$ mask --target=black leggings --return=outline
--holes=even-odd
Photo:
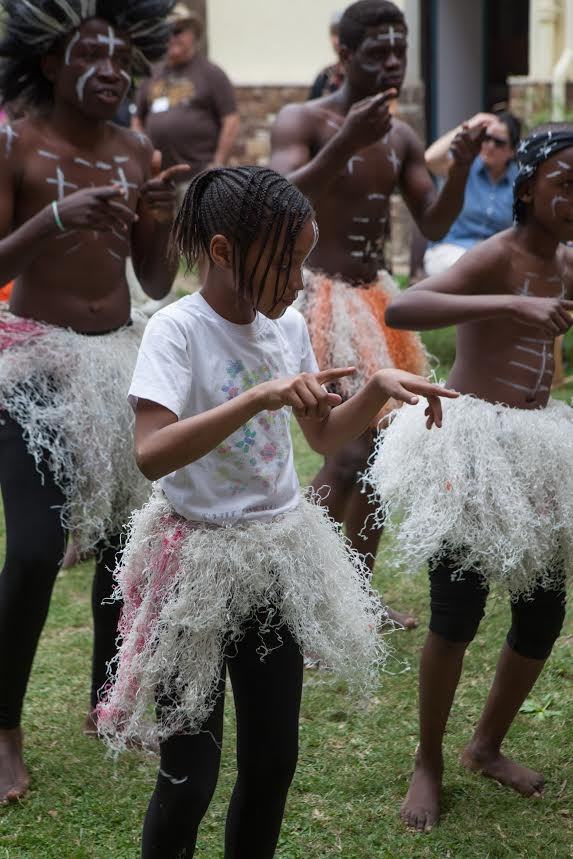
[[[45,463],[38,469],[33,458],[27,451],[20,426],[0,412],[0,479],[6,527],[6,552],[4,566],[0,575],[0,728],[9,729],[19,727],[24,698],[38,641],[47,615],[53,586],[65,552],[67,537],[60,520],[60,510],[65,498],[55,484]],[[94,623],[94,638],[91,704],[93,709],[97,702],[97,693],[106,680],[106,663],[115,655],[115,641],[120,608],[118,604],[102,605],[102,600],[110,595],[112,587],[111,569],[115,566],[119,543],[118,537],[107,548],[99,547],[92,593],[92,604]]]
[[[298,727],[303,671],[302,657],[298,646],[286,628],[279,629],[282,643],[262,661],[257,651],[261,643],[257,622],[249,627],[226,663],[232,684],[237,719],[237,758],[238,774],[227,816],[224,859],[271,859],[275,853],[288,792],[296,767],[298,752]],[[174,736],[161,744],[160,771],[144,824],[142,859],[189,859],[194,855],[198,827],[209,806],[218,778],[223,730],[225,668],[223,664],[217,701],[213,712],[199,734]]]
[[[455,564],[445,555],[430,562],[431,631],[452,642],[469,642],[473,640],[485,611],[485,606],[489,591],[478,574],[470,572],[461,576],[455,573]],[[529,598],[521,597],[511,602],[512,623],[507,636],[508,645],[520,655],[527,658],[544,660],[548,658],[561,631],[565,615],[565,586],[553,589],[536,588]]]

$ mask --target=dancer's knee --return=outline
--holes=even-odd
[[[267,747],[265,751],[253,756],[253,760],[244,755],[239,758],[239,779],[244,786],[250,786],[256,791],[266,790],[269,784],[273,784],[277,793],[287,793],[295,774],[298,760],[298,744],[295,740],[291,742],[278,742],[271,747]]]
[[[57,575],[60,568],[65,550],[65,538],[62,531],[54,529],[53,533],[44,534],[44,539],[39,539],[36,535],[32,540],[29,533],[25,536],[8,534],[6,548],[5,571],[11,575],[19,575],[29,588],[34,583],[51,586]]]
[[[184,828],[188,826],[191,831],[195,829],[205,814],[213,797],[217,782],[216,776],[210,777],[204,773],[200,779],[196,773],[186,775],[180,772],[171,772],[161,767],[156,788],[158,803],[166,820],[179,821],[180,826]]]
[[[547,590],[537,589],[530,599],[521,598],[512,604],[512,624],[507,636],[507,642],[510,648],[523,657],[533,659],[544,660],[548,658],[558,637],[561,632],[565,616],[566,603],[564,590]]]
[[[328,474],[329,481],[337,485],[352,488],[357,481],[359,475],[365,470],[370,451],[370,446],[364,438],[360,438],[326,459],[325,468]]]
[[[474,639],[484,614],[488,592],[476,573],[468,573],[461,577],[455,573],[451,564],[444,559],[430,563],[430,600],[431,614],[429,627],[431,631],[446,641],[457,644],[470,642]]]

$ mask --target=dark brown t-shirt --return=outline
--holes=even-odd
[[[216,151],[222,120],[225,116],[236,112],[236,100],[231,82],[223,71],[200,54],[196,54],[189,63],[181,66],[169,68],[164,64],[158,65],[150,80],[144,82],[138,95],[137,112],[155,148],[162,152],[164,168],[181,163],[188,163],[196,174],[211,162]]]

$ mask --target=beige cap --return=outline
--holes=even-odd
[[[169,15],[167,20],[170,25],[185,24],[187,23],[194,26],[195,30],[201,32],[203,27],[203,23],[199,14],[189,9],[187,5],[182,2],[178,2]]]

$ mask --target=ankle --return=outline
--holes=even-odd
[[[470,754],[473,758],[479,761],[487,760],[499,756],[501,749],[501,744],[491,739],[479,736],[474,736],[467,745],[466,749],[466,753]]]
[[[441,777],[444,767],[442,749],[426,749],[421,746],[419,746],[416,752],[415,761],[415,768],[432,772]]]

